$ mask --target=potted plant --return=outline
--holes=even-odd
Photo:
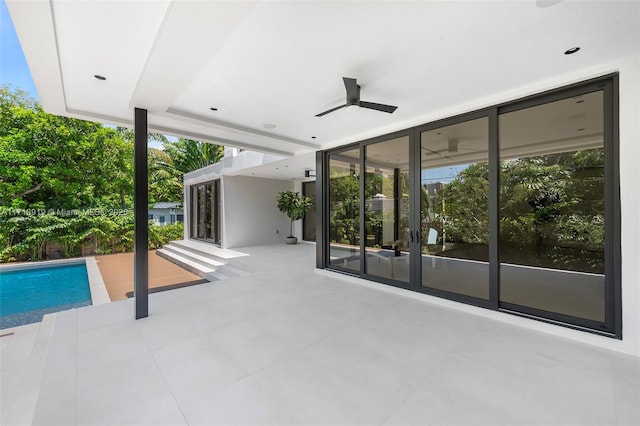
[[[293,236],[293,222],[302,219],[311,206],[311,199],[300,194],[301,193],[290,191],[279,192],[277,199],[277,206],[279,210],[287,215],[291,222],[289,236],[285,239],[286,244],[297,244],[297,238]]]

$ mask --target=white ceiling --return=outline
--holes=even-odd
[[[474,99],[481,99],[637,53],[640,45],[640,2],[565,1],[550,7],[539,7],[535,1],[404,2],[394,1],[247,2],[243,1],[120,1],[6,0],[44,108],[51,113],[131,126],[134,106],[148,109],[150,127],[155,131],[284,155],[299,155],[422,123]],[[361,100],[399,106],[394,115],[360,108],[354,112],[343,109],[319,118],[314,115],[345,102],[342,76],[356,78],[361,86]],[[570,57],[562,53],[575,45],[583,49]],[[105,82],[94,78],[95,73],[107,77]]]

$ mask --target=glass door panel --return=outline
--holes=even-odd
[[[209,241],[214,239],[213,230],[213,214],[215,210],[213,205],[214,201],[213,194],[213,187],[212,183],[205,184],[205,198],[204,203],[205,211],[204,215],[205,229],[205,240]]]
[[[364,204],[366,246],[365,269],[367,274],[409,283],[410,272],[409,193],[409,136],[404,137],[365,146],[365,162],[366,166]]]
[[[360,149],[354,149],[329,155],[328,185],[329,223],[329,264],[333,267],[354,272],[360,272]]]
[[[489,300],[489,227],[488,204],[489,185],[488,178],[488,117],[422,132],[420,136],[421,166],[421,188],[420,217],[422,286],[486,300]]]
[[[197,218],[197,232],[196,237],[202,239],[206,239],[206,205],[207,207],[206,186],[204,185],[199,185],[197,188],[197,210],[196,214]]]
[[[191,219],[191,237],[194,238],[217,244],[221,244],[221,208],[220,181],[217,180],[212,182],[191,187],[191,193],[192,197],[191,204],[192,208]]]
[[[220,199],[220,181],[216,180],[206,185],[207,187],[207,215],[206,213],[207,221],[207,240],[216,244],[220,244],[221,240],[220,227],[220,216],[221,212]]]
[[[599,91],[503,114],[499,117],[500,159],[500,302],[600,322],[605,322],[605,247],[604,101],[603,91]]]

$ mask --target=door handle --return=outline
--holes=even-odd
[[[413,243],[414,241],[413,231],[410,231],[410,242]]]
[[[420,231],[416,231],[416,241],[419,245],[420,241]]]

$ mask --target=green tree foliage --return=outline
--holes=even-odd
[[[175,168],[182,173],[188,173],[215,163],[221,160],[224,154],[224,147],[204,142],[202,142],[181,138],[174,142],[167,142],[163,144],[164,150],[171,159]]]
[[[329,191],[330,214],[329,219],[329,234],[330,241],[335,243],[355,245],[359,244],[359,213],[360,209],[359,192],[359,177],[356,173],[350,174],[346,174],[342,171],[334,170],[330,176]]]
[[[183,187],[182,179],[183,173],[176,169],[173,159],[165,151],[155,148],[148,148],[148,155],[149,191],[149,202],[152,203],[163,201],[182,201]]]
[[[2,87],[0,91],[0,205],[21,208],[72,208],[122,205],[121,190],[124,194],[131,188],[130,181],[116,177],[130,175],[130,165],[128,159],[131,155],[131,147],[113,130],[91,122],[52,115],[44,112],[40,106],[21,92]]]
[[[290,221],[290,232],[289,237],[293,237],[293,222],[302,219],[311,206],[311,199],[297,192],[289,191],[285,191],[283,192],[279,192],[277,198],[277,205],[278,209],[289,217]]]
[[[436,194],[432,201],[433,205],[429,205],[430,200],[427,193],[423,192],[423,200],[422,211],[423,224],[422,235],[427,236],[429,228],[433,228],[441,235],[446,235],[448,241],[478,244],[488,244],[488,167],[487,163],[477,163],[469,166],[458,175],[456,179],[445,185]]]
[[[602,273],[604,266],[604,155],[602,148],[546,155],[502,161],[500,165],[500,242],[502,261],[546,267]],[[473,245],[488,245],[488,168],[486,163],[471,164],[451,182],[447,184],[431,199],[426,194],[423,198],[430,200],[422,204],[423,236],[428,228],[434,228],[442,235],[446,235],[446,241],[473,251]]]
[[[90,252],[105,253],[131,251],[133,247],[133,216],[132,212],[133,174],[133,133],[130,129],[105,127],[99,124],[45,113],[39,104],[21,91],[0,87],[0,261],[38,260],[50,255],[53,249],[63,256],[75,256]],[[182,192],[182,172],[176,168],[173,158],[162,150],[150,148],[148,153],[150,202],[180,200]],[[182,224],[158,228],[150,226],[150,248],[157,248],[162,242],[182,237]],[[165,136],[151,133],[149,139],[169,144]]]

